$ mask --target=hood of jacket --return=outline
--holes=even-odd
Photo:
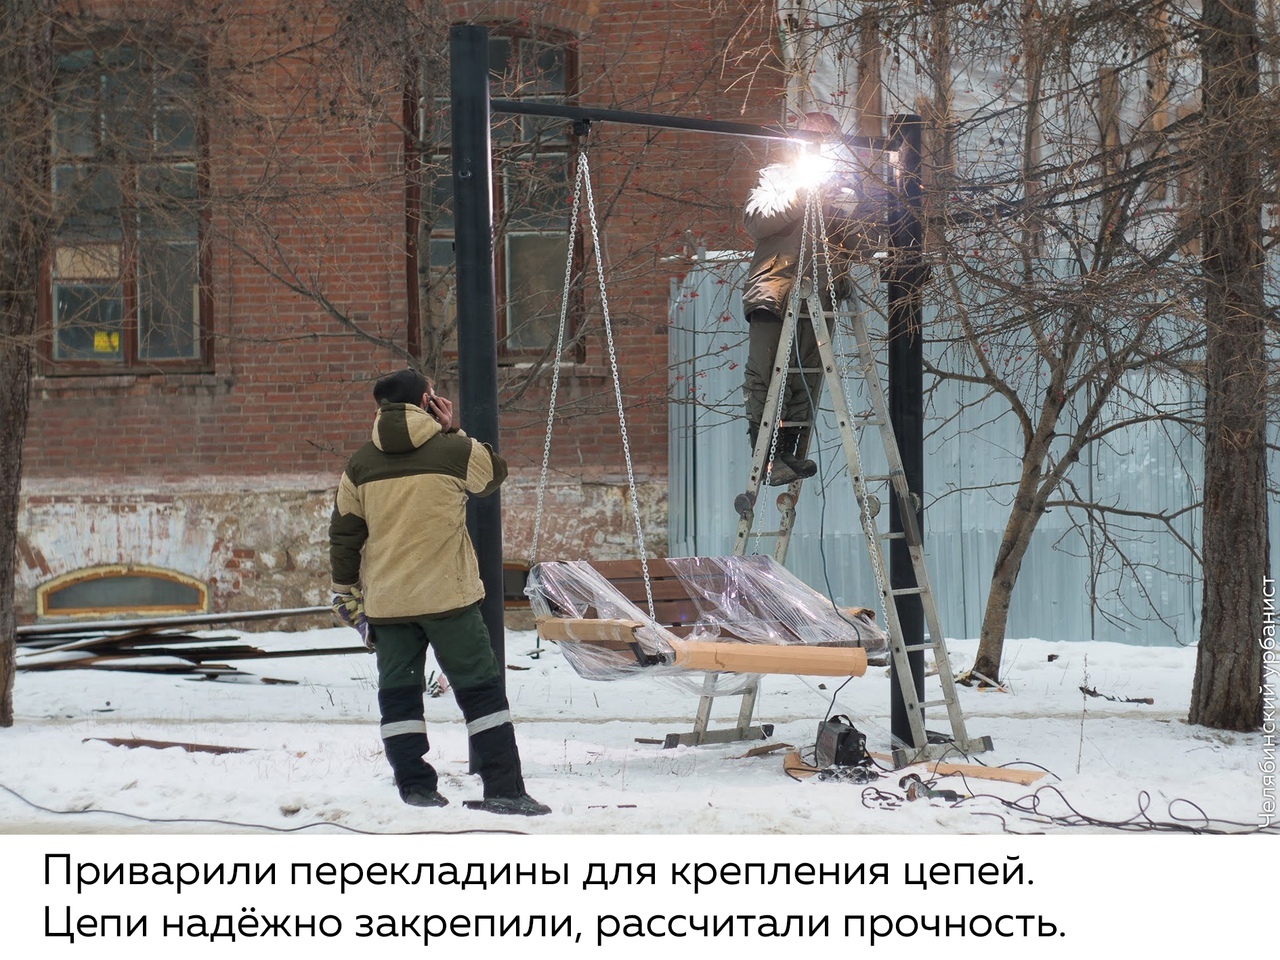
[[[440,432],[441,428],[437,420],[423,409],[413,404],[399,403],[387,403],[380,406],[373,425],[371,440],[375,447],[388,454],[407,453],[420,447]]]
[[[785,164],[772,164],[760,170],[757,184],[749,194],[745,207],[745,213],[749,216],[771,217],[783,212],[797,203],[798,195],[792,171]]]

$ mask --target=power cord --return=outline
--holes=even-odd
[[[78,810],[59,810],[43,806],[31,800],[4,784],[0,784],[0,789],[14,797],[31,808],[47,814],[62,816],[97,814],[109,815],[152,824],[204,824],[258,830],[284,834],[301,832],[313,829],[328,828],[349,833],[370,836],[458,835],[477,834],[494,834],[527,835],[524,831],[500,829],[438,830],[404,831],[370,831],[328,821],[316,821],[292,827],[284,827],[211,818],[156,818],[105,809],[89,808]]]
[[[971,792],[966,795],[933,788],[939,778],[925,779],[916,774],[909,774],[898,781],[905,794],[900,795],[879,787],[868,787],[862,794],[863,807],[881,809],[896,809],[906,802],[917,799],[941,799],[954,809],[979,801],[993,801],[1013,813],[1041,824],[1067,828],[1076,827],[1102,828],[1124,832],[1160,833],[1186,833],[1198,835],[1280,835],[1280,824],[1261,825],[1210,817],[1200,805],[1186,798],[1174,797],[1166,806],[1167,819],[1158,820],[1149,815],[1152,795],[1143,789],[1138,794],[1138,810],[1130,817],[1120,820],[1092,816],[1079,811],[1057,785],[1045,784],[1026,796],[1012,800],[987,792]],[[988,811],[970,810],[971,815],[995,817],[1000,820],[1003,832],[1014,835],[1023,835],[1022,831],[1013,830],[1005,816]],[[1047,798],[1058,800],[1070,814],[1054,814],[1044,811]],[[1184,805],[1194,811],[1194,816],[1181,816],[1177,810]],[[971,790],[969,778],[958,773],[966,791]],[[1018,761],[1045,771],[1056,778],[1051,770],[1034,763]],[[1011,763],[992,769],[1008,769]]]

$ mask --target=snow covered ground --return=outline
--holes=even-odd
[[[957,803],[904,803],[897,776],[887,773],[868,790],[856,783],[790,779],[782,768],[783,751],[742,759],[751,742],[671,749],[643,741],[690,730],[698,697],[666,680],[588,681],[576,675],[555,648],[522,631],[507,636],[507,683],[531,794],[554,807],[551,817],[520,821],[518,828],[535,833],[1033,833],[1069,830],[1031,812],[1092,819],[1091,832],[1149,820],[1219,829],[1254,828],[1262,808],[1262,736],[1210,731],[1185,724],[1194,665],[1194,649],[1013,640],[1006,651],[1007,692],[959,689],[970,736],[990,736],[996,748],[979,762],[1043,768],[1049,773],[1031,787],[948,776],[937,785],[974,797]],[[378,739],[374,658],[361,654],[242,661],[253,676],[212,682],[120,671],[20,672],[15,699],[19,721],[0,735],[0,816],[9,832],[220,831],[331,823],[365,832],[517,826],[462,808],[461,800],[480,795],[480,780],[467,774],[465,732],[451,694],[427,701],[431,757],[454,804],[443,810],[409,809],[398,800]],[[873,667],[834,696],[836,681],[765,676],[755,719],[774,724],[774,739],[808,751],[827,712],[851,716],[876,750],[888,749],[887,669]],[[254,636],[266,650],[348,645],[353,634],[340,629]],[[104,740],[133,738],[243,748],[243,753],[212,754],[108,745]],[[974,641],[953,641],[950,652],[958,669],[973,660]],[[738,698],[717,700],[717,719],[736,717]],[[930,730],[949,731],[945,713],[937,707],[929,720]],[[1082,685],[1119,700],[1086,697]]]
[[[972,799],[906,802],[894,773],[870,785],[789,778],[781,766],[785,751],[743,758],[754,742],[670,748],[643,742],[690,730],[697,696],[662,679],[593,682],[579,678],[551,645],[539,651],[532,632],[507,636],[508,682],[530,794],[555,808],[552,816],[513,823],[462,808],[460,800],[481,796],[478,779],[467,774],[465,732],[451,695],[426,701],[431,753],[453,805],[443,810],[410,809],[399,801],[380,750],[373,656],[353,655],[247,661],[252,678],[202,681],[147,674],[85,670],[19,674],[16,692],[17,723],[0,736],[0,817],[9,832],[230,832],[327,824],[363,831],[467,830],[497,827],[549,834],[916,834],[1102,832],[1151,822],[1240,831],[1258,825],[1263,802],[1262,735],[1221,733],[1186,725],[1195,649],[1014,640],[1006,648],[1007,693],[960,688],[969,735],[990,736],[996,747],[980,763],[1044,768],[1049,773],[1031,786],[947,776],[936,784]],[[873,668],[832,697],[837,683],[809,678],[765,677],[756,720],[775,724],[773,739],[807,751],[823,716],[847,713],[880,752],[888,748],[889,682],[884,668]],[[350,644],[353,633],[336,630],[251,635],[254,643],[269,650]],[[109,745],[110,738],[135,738],[242,748],[244,752],[218,754]],[[971,662],[975,641],[950,643],[958,669]],[[1152,705],[1083,696],[1081,685],[1122,700],[1151,698]],[[717,716],[736,716],[738,698],[717,701]],[[1084,826],[1064,826],[1038,813],[1092,821]],[[929,729],[949,730],[940,707],[930,715]]]
[[[614,957],[703,957],[712,942],[747,957],[778,953],[781,917],[804,917],[787,935],[788,949],[873,946],[885,957],[945,949],[948,956],[1052,956],[1155,954],[1175,956],[1236,945],[1257,949],[1273,935],[1275,836],[1122,838],[1123,829],[1251,832],[1268,802],[1262,735],[1217,733],[1185,724],[1195,650],[1021,640],[1007,645],[1008,693],[960,689],[969,733],[995,741],[981,762],[1049,771],[1032,786],[950,776],[935,783],[965,798],[907,800],[894,772],[870,784],[788,778],[779,752],[744,758],[754,742],[665,749],[652,741],[690,729],[697,696],[654,678],[602,684],[578,678],[554,647],[539,649],[531,632],[507,635],[508,682],[530,792],[555,810],[538,819],[498,817],[465,809],[460,802],[482,793],[467,769],[464,730],[451,696],[426,701],[432,755],[452,805],[444,809],[407,808],[397,797],[378,741],[373,658],[364,654],[248,661],[249,678],[212,681],[90,670],[18,674],[17,723],[0,734],[0,917],[8,956],[55,956],[120,933],[111,918],[142,925],[126,943],[130,957],[170,957],[184,943],[275,960],[282,947],[346,959],[354,948],[444,948],[483,957],[511,947]],[[821,717],[849,714],[879,751],[888,747],[889,680],[881,667],[839,690],[831,680],[765,677],[756,720],[775,724],[774,740],[808,751]],[[417,864],[552,869],[554,884],[508,876],[487,886],[358,884],[347,888],[294,876],[296,864]],[[101,881],[113,864],[240,864],[275,864],[271,886],[137,884]],[[253,644],[275,650],[350,645],[353,633],[335,630],[251,635]],[[974,863],[1024,867],[1016,882],[987,884],[949,866]],[[778,864],[830,867],[841,880],[766,882]],[[109,739],[137,739],[239,748],[220,753],[111,745]],[[627,883],[617,864],[654,864],[656,881]],[[958,668],[970,662],[977,643],[959,640],[950,645]],[[843,871],[883,864],[883,880],[846,879]],[[262,927],[324,916],[327,929]],[[736,716],[737,698],[727,698],[718,712]],[[1120,699],[1085,698],[1081,686]],[[946,730],[945,716],[934,715],[929,728]]]

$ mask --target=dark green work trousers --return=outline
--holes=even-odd
[[[484,797],[517,797],[525,793],[511,716],[500,673],[478,603],[453,616],[372,625],[378,669],[381,733],[387,758],[400,789],[417,784],[434,791],[437,787],[437,771],[423,758],[429,748],[424,715],[425,657],[429,645],[466,719],[469,740],[484,786]]]
[[[760,425],[782,331],[782,319],[769,310],[757,309],[748,317],[749,331],[748,356],[744,378],[745,412],[750,424]],[[799,314],[787,367],[792,368],[798,366],[815,371],[802,375],[794,372],[787,377],[779,408],[781,419],[789,422],[812,421],[810,398],[817,399],[821,383],[821,362],[811,319],[806,309]],[[797,346],[802,363],[796,364]]]

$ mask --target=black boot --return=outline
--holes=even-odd
[[[429,748],[424,717],[422,690],[417,686],[406,686],[379,690],[378,694],[381,716],[381,733],[386,757],[392,769],[401,798],[407,803],[417,806],[441,806],[448,802],[437,791],[437,772],[424,758]]]
[[[771,486],[785,486],[800,478],[793,469],[782,462],[782,435],[779,434],[777,450],[773,452],[773,462],[764,461],[765,472],[764,482]],[[751,456],[755,457],[755,445],[760,438],[760,424],[749,424],[746,433],[751,443]],[[740,517],[744,509],[750,508],[750,504],[734,502]]]
[[[784,486],[802,478],[783,459],[783,447],[786,431],[778,433],[776,446],[772,462],[766,462],[767,473],[764,479],[767,484],[773,486]],[[759,425],[754,423],[749,425],[748,431],[753,455],[756,447],[759,435]],[[735,507],[741,516],[745,505],[735,503]]]
[[[817,474],[817,466],[814,461],[807,459],[801,459],[796,455],[799,445],[801,433],[800,428],[793,428],[782,429],[779,434],[777,446],[777,459],[787,466],[798,478],[808,479]]]

